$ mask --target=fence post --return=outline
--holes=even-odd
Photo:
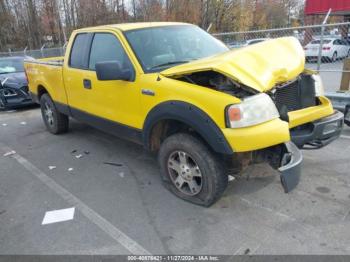
[[[40,50],[41,52],[42,58],[44,58],[44,56],[43,49],[44,49],[46,44],[43,44],[43,45]]]
[[[324,26],[322,23],[321,31],[320,42],[318,55],[317,64],[317,71],[319,71],[321,66],[322,59],[322,55],[323,41],[324,30]]]
[[[320,42],[318,55],[317,64],[317,71],[319,71],[321,66],[322,58],[323,39],[324,35],[325,25],[331,12],[331,10],[330,8],[321,26],[321,31]]]
[[[347,57],[344,61],[342,77],[339,91],[349,91],[350,77],[350,59],[348,58]]]

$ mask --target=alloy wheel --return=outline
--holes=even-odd
[[[44,113],[47,123],[51,126],[55,125],[54,124],[54,118],[53,111],[50,105],[46,102],[45,101],[44,109]]]
[[[202,175],[200,169],[198,165],[193,158],[188,153],[181,151],[176,151],[171,153],[168,159],[168,171],[171,179],[173,183],[179,191],[187,195],[193,196],[198,194],[201,190],[203,185],[203,180]]]

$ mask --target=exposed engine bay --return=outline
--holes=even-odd
[[[317,105],[318,101],[315,96],[315,85],[311,74],[300,74],[297,78],[286,82],[277,84],[274,89],[266,92],[273,100],[283,120],[288,121],[288,112],[297,110]],[[213,89],[220,92],[223,92],[241,99],[254,95],[259,93],[259,92],[241,83],[237,82],[222,74],[214,71],[202,71],[182,76],[179,80]]]
[[[242,98],[253,95],[258,93],[258,92],[244,85],[234,81],[224,75],[214,71],[204,71],[202,72],[198,72],[183,76],[177,80],[179,80],[206,87],[222,92],[232,95],[238,98]]]

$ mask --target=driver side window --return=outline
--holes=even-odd
[[[89,63],[89,70],[95,70],[96,63],[100,62],[113,61],[117,61],[121,64],[123,68],[131,67],[131,63],[123,47],[118,39],[113,35],[109,33],[96,33],[93,38],[90,54]]]

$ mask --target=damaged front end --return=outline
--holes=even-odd
[[[182,81],[201,86],[205,87],[221,92],[228,94],[241,99],[259,93],[258,91],[245,85],[234,80],[220,73],[213,71],[203,71],[199,72],[196,72],[179,77],[177,80]]]
[[[254,152],[254,161],[263,161],[269,163],[271,167],[279,171],[281,183],[286,194],[295,188],[298,185],[301,173],[301,165],[303,160],[301,151],[298,148],[293,142],[288,142],[283,144],[275,146],[265,149]]]
[[[294,189],[298,185],[301,173],[301,166],[303,158],[302,154],[296,145],[292,142],[288,142],[280,146],[281,147],[279,155],[280,157],[279,163],[276,167],[280,174],[281,183],[284,189],[285,193],[287,193]]]
[[[301,167],[303,159],[301,151],[298,148],[293,142],[288,142],[282,144],[259,150],[241,153],[237,153],[231,158],[226,161],[228,170],[231,175],[237,175],[241,173],[246,168],[250,165],[258,164],[263,163],[268,163],[271,167],[279,172],[281,183],[283,187],[285,194],[291,191],[298,185],[301,173]]]
[[[7,109],[25,106],[28,105],[32,105],[33,103],[32,99],[29,93],[28,86],[26,83],[20,83],[14,82],[9,79],[9,81],[6,81],[2,83],[4,84],[0,84],[0,109]]]
[[[305,57],[300,43],[294,38],[287,37],[267,41],[236,51],[232,51],[170,68],[159,73],[166,77],[208,88],[227,94],[239,99],[239,102],[235,101],[225,107],[225,126],[222,130],[235,153],[228,161],[228,170],[230,174],[239,174],[248,165],[258,163],[267,163],[280,173],[281,182],[285,192],[289,192],[295,188],[299,181],[301,171],[302,157],[300,150],[307,147],[319,148],[328,144],[339,137],[343,124],[343,116],[339,113],[334,111],[332,105],[324,96],[322,81],[316,73],[305,69]]]

